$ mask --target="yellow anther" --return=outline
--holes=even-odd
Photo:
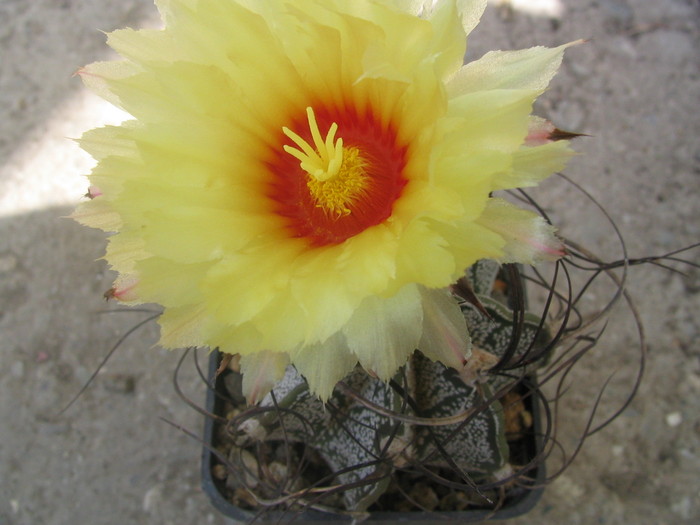
[[[336,217],[345,216],[352,213],[351,206],[366,193],[368,178],[365,170],[367,165],[361,156],[358,148],[348,147],[345,152],[343,164],[335,177],[324,181],[311,177],[307,182],[307,186],[316,205],[330,215]]]

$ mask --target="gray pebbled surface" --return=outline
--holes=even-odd
[[[109,56],[100,30],[156,24],[155,11],[147,0],[2,0],[0,7],[0,422],[0,525],[137,524],[224,524],[199,488],[199,444],[159,419],[164,417],[199,433],[201,421],[175,394],[170,377],[179,355],[152,347],[158,334],[152,324],[124,343],[79,402],[61,417],[57,413],[80,388],[118,337],[147,313],[100,314],[106,307],[101,297],[112,281],[99,257],[103,248],[103,235],[62,219],[86,190],[82,177],[91,163],[66,137],[77,137],[85,129],[114,118],[71,76],[80,65]],[[490,49],[553,45],[584,37],[591,41],[568,52],[565,64],[539,109],[560,127],[594,135],[576,142],[581,154],[566,172],[590,191],[617,221],[632,256],[661,253],[699,240],[700,132],[696,106],[700,96],[700,8],[695,0],[560,0],[564,12],[559,17],[530,15],[522,10],[491,7],[471,41],[472,58]],[[692,271],[688,280],[651,266],[632,270],[628,284],[646,326],[650,352],[647,374],[639,395],[622,417],[588,441],[573,466],[549,486],[541,503],[528,515],[509,524],[675,524],[700,522],[700,418],[699,273]],[[619,370],[600,409],[607,414],[622,402],[635,361],[634,332],[628,316],[615,314],[603,344],[572,376],[572,392],[563,404],[573,416],[561,418],[562,444],[572,451],[583,414],[610,371]],[[600,215],[563,182],[554,180],[536,194],[564,233],[609,259],[620,257],[613,235]],[[203,398],[191,365],[181,383],[195,401]],[[605,288],[596,291],[590,302],[603,300]],[[557,3],[512,1],[512,6]]]

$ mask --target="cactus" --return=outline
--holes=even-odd
[[[497,482],[513,473],[507,437],[510,409],[502,401],[515,382],[510,374],[494,374],[488,372],[510,348],[514,318],[498,264],[484,259],[469,269],[466,276],[471,299],[460,303],[473,343],[473,354],[462,373],[429,360],[417,351],[389,384],[379,381],[358,368],[341,382],[326,405],[310,393],[303,378],[290,365],[284,377],[259,405],[235,414],[226,427],[228,433],[234,435],[236,444],[227,452],[230,464],[241,463],[242,451],[258,447],[258,457],[249,473],[258,478],[274,470],[260,452],[262,443],[270,450],[282,443],[288,448],[295,446],[321,459],[328,469],[327,479],[307,480],[304,486],[290,471],[289,450],[284,474],[269,485],[278,487],[277,495],[263,491],[257,503],[264,499],[280,501],[279,494],[297,494],[302,502],[334,506],[345,512],[358,513],[366,511],[384,494],[396,488],[395,473],[427,469],[449,469],[459,475],[456,479],[474,486],[475,502],[489,499],[478,491],[479,484]],[[531,374],[547,354],[550,337],[537,316],[525,312],[520,329],[520,338],[509,362],[515,362],[527,352],[538,357],[535,364],[519,366],[515,375]],[[229,479],[239,490],[244,477],[239,473]],[[303,460],[293,462],[300,468]]]

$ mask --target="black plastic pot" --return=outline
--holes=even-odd
[[[311,510],[299,514],[295,513],[269,512],[261,520],[255,512],[239,508],[225,498],[223,494],[223,483],[213,477],[212,469],[217,463],[215,454],[210,451],[215,447],[215,423],[212,418],[207,418],[204,429],[204,447],[202,457],[202,487],[209,496],[213,505],[227,518],[230,524],[244,524],[252,521],[256,524],[275,524],[292,520],[293,524],[352,523],[352,518]],[[540,499],[543,488],[515,489],[509,493],[502,507],[497,511],[477,509],[461,511],[439,512],[373,512],[366,521],[391,523],[406,522],[412,525],[432,525],[443,522],[462,523],[471,523],[489,519],[495,520],[512,518],[528,512]],[[529,460],[533,458],[542,450],[541,435],[541,417],[537,403],[532,403],[532,396],[528,396],[525,401],[528,409],[533,416],[533,431],[524,448]],[[218,381],[216,389],[207,391],[206,408],[210,413],[222,414],[224,393],[223,388],[223,381]],[[541,487],[545,477],[544,464],[540,464],[530,472],[535,487]],[[212,352],[210,356],[208,376],[211,385],[219,362],[219,352]]]

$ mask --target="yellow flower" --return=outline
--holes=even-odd
[[[119,61],[92,64],[80,72],[85,84],[135,117],[122,125],[89,131],[80,142],[99,162],[90,177],[94,198],[80,205],[74,216],[79,222],[111,232],[105,258],[119,274],[114,295],[125,303],[154,302],[162,305],[161,344],[167,347],[205,345],[240,354],[248,400],[255,403],[292,362],[320,397],[327,399],[335,384],[358,363],[381,379],[389,379],[415,349],[459,369],[470,351],[464,320],[446,288],[480,257],[527,263],[562,255],[552,228],[535,215],[491,196],[496,190],[533,185],[564,165],[571,152],[566,141],[527,141],[529,129],[543,130],[542,121],[530,116],[532,106],[558,68],[565,47],[489,53],[477,61],[463,66],[466,38],[480,17],[487,0],[158,0],[165,29],[111,32],[107,43],[125,58]]]

